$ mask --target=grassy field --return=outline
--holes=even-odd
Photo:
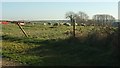
[[[29,24],[22,26],[29,36],[30,37],[26,38],[17,25],[13,24],[9,24],[7,25],[2,25],[2,52],[3,58],[6,58],[10,60],[13,60],[20,63],[24,65],[38,65],[42,66],[61,65],[65,65],[69,66],[80,65],[117,65],[118,62],[117,61],[113,56],[113,43],[112,45],[113,39],[113,35],[116,29],[117,28],[110,27],[112,28],[107,27],[89,26],[86,27],[82,26],[77,26],[76,29],[76,37],[74,40],[71,36],[71,34],[72,26],[59,26],[53,27],[49,25],[46,26],[38,24],[33,25]]]

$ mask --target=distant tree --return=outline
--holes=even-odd
[[[67,17],[65,18],[69,18],[72,23],[75,19],[77,15],[73,12],[72,11],[68,11],[70,12],[67,12],[65,16]]]
[[[78,15],[76,21],[76,22],[80,24],[81,23],[86,23],[89,17],[85,12],[80,11],[76,14]]]
[[[113,23],[114,21],[115,23],[115,19],[112,15],[104,14],[97,14],[93,16],[93,20],[97,22],[97,23],[101,25],[101,24],[103,25],[106,24],[104,25],[109,25]]]
[[[71,22],[71,23],[73,26],[73,37],[75,37],[75,25],[76,19],[78,15],[71,11],[69,12],[67,12],[65,16],[67,17],[65,18],[69,18]]]

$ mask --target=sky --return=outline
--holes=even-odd
[[[116,2],[120,1],[120,0],[0,0],[3,2]]]
[[[109,14],[115,17],[116,18],[118,18],[118,2],[117,0],[115,1],[109,0],[109,2],[105,1],[107,2],[98,2],[93,0],[93,3],[92,1],[90,2],[86,0],[86,2],[77,2],[77,0],[76,1],[70,0],[72,2],[63,2],[60,0],[62,2],[57,2],[54,0],[55,2],[50,1],[46,2],[37,2],[37,0],[34,0],[34,3],[32,0],[26,1],[27,2],[16,0],[18,1],[13,0],[9,1],[11,0],[2,0],[2,4],[1,2],[2,8],[0,5],[0,10],[3,10],[1,11],[0,11],[0,15],[2,15],[2,17],[0,17],[0,19],[9,20],[44,20],[51,19],[49,20],[58,19],[65,19],[65,13],[71,11],[76,12],[74,13],[78,13],[80,11],[85,12],[90,18],[91,19],[93,15],[98,14]],[[46,1],[48,0],[43,0]]]
[[[120,22],[120,2],[119,0],[118,7],[118,18]]]

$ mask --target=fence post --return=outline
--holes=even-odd
[[[26,33],[19,23],[18,21],[17,24],[25,36],[28,37],[27,33]]]

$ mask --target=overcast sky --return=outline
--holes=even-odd
[[[0,10],[0,12],[2,15],[2,19],[11,20],[34,20],[51,19],[65,19],[65,13],[69,11],[72,11],[76,13],[79,11],[82,11],[86,13],[90,16],[91,19],[93,15],[98,14],[109,14],[115,17],[116,18],[118,18],[118,0],[109,0],[109,2],[105,1],[107,2],[102,1],[104,2],[98,2],[93,0],[91,0],[91,3],[90,0],[89,1],[85,0],[83,0],[87,2],[75,2],[78,0],[74,0],[74,3],[73,1],[72,3],[73,0],[69,0],[69,2],[63,2],[61,1],[63,0],[59,0],[62,2],[56,2],[57,1],[53,0],[48,2],[42,2],[43,0],[41,0],[41,3],[40,0],[38,1],[39,0],[34,0],[34,3],[33,1],[32,3],[33,0],[30,0],[25,2],[21,0],[22,1],[16,0],[18,1],[12,0],[2,0],[2,4],[1,2],[2,7],[0,7],[2,11],[2,13]],[[49,0],[44,0],[44,1],[48,1]],[[55,2],[51,2],[54,1],[55,1]]]

